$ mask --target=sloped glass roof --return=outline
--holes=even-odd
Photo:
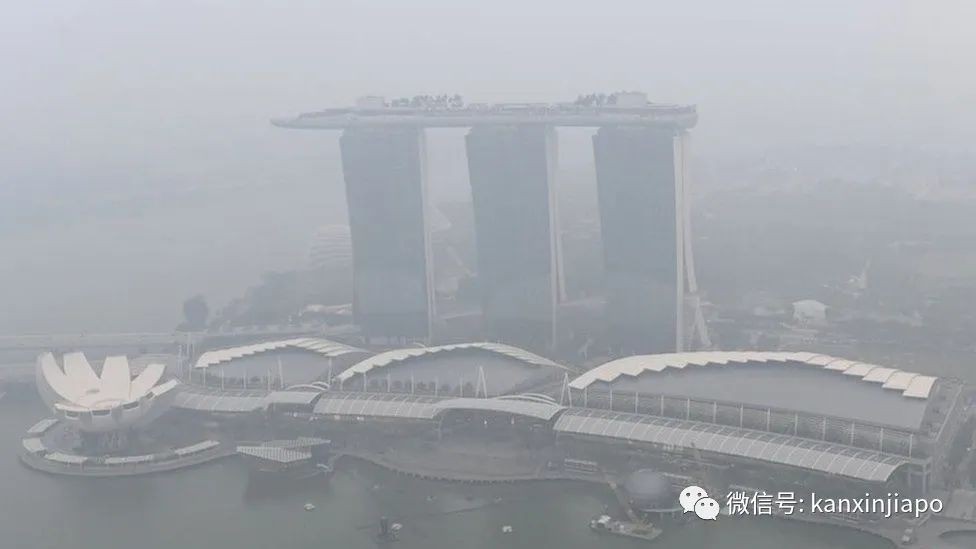
[[[315,415],[325,415],[379,417],[406,419],[433,419],[441,410],[433,404],[444,399],[415,395],[406,395],[383,393],[355,393],[327,394],[323,395],[315,405],[314,411]]]
[[[554,426],[557,433],[568,433],[668,445],[689,448],[803,468],[873,482],[884,482],[900,466],[908,462],[905,458],[795,437],[710,424],[590,409],[570,409],[561,415]]]

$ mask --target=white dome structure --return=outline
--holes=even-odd
[[[129,362],[125,356],[110,356],[105,359],[100,376],[95,373],[84,354],[80,352],[65,354],[60,366],[52,353],[48,352],[38,356],[36,367],[36,381],[38,390],[42,399],[59,419],[75,426],[83,432],[104,433],[145,425],[160,416],[171,404],[176,394],[179,381],[171,380],[160,383],[166,366],[156,363],[150,364],[136,377],[132,379]]]

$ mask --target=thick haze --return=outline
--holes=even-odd
[[[469,2],[416,0],[409,2],[54,1],[8,3],[0,20],[0,302],[0,331],[168,329],[177,321],[181,298],[203,291],[218,305],[255,281],[263,270],[290,267],[300,261],[313,227],[344,216],[335,137],[325,133],[287,131],[270,127],[268,118],[348,103],[361,94],[461,93],[467,100],[570,100],[582,92],[642,89],[655,101],[698,103],[702,120],[694,132],[699,153],[717,160],[762,153],[785,144],[946,146],[971,150],[976,139],[976,72],[972,68],[976,4],[966,1],[901,2],[890,0],[620,2],[514,1]]]

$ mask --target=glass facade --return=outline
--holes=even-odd
[[[674,141],[674,133],[672,129],[603,127],[593,137],[605,266],[608,331],[608,341],[617,354],[670,352],[675,350],[678,326],[679,258],[676,229],[677,223]]]
[[[425,217],[425,144],[423,130],[416,128],[350,128],[343,133],[340,143],[346,186],[350,229],[353,246],[355,316],[367,337],[428,338],[432,307],[429,261],[429,243]]]
[[[466,139],[470,183],[472,190],[478,257],[478,279],[482,297],[482,307],[486,330],[491,337],[532,349],[545,348],[551,340],[554,323],[558,277],[554,190],[550,182],[555,158],[555,135],[552,129],[539,125],[523,126],[479,126],[472,129]]]

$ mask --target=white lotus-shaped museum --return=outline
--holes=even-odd
[[[72,424],[82,431],[96,433],[108,432],[146,425],[161,415],[171,404],[177,392],[179,381],[171,380],[160,383],[165,370],[164,364],[149,364],[136,378],[132,378],[129,363],[125,356],[110,356],[105,359],[100,376],[96,374],[84,354],[80,352],[65,354],[60,365],[51,352],[40,354],[37,360],[36,371],[36,382],[41,398],[61,420]]]

